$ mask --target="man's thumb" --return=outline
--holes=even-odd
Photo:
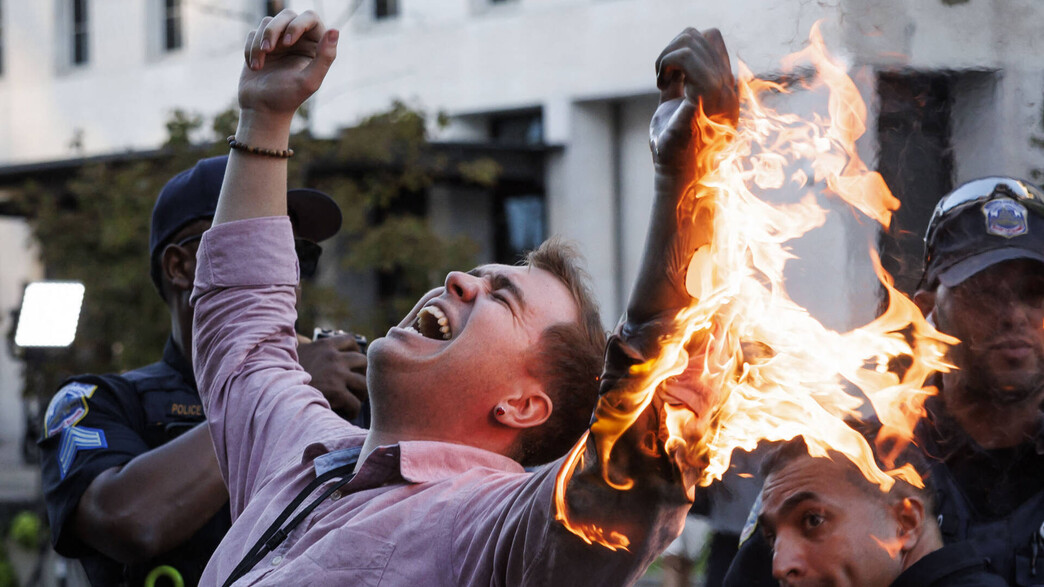
[[[306,78],[310,80],[317,91],[336,57],[336,51],[339,35],[339,31],[335,29],[329,29],[323,36],[318,46],[316,58],[307,66],[303,72]]]

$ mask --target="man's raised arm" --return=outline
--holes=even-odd
[[[325,419],[337,419],[317,390],[307,388],[308,376],[298,363],[294,290],[299,278],[290,220],[287,215],[287,152],[291,122],[298,107],[319,87],[336,55],[337,30],[326,30],[314,13],[283,11],[273,18],[264,18],[257,30],[248,34],[238,92],[241,115],[225,174],[212,228],[205,234],[199,249],[194,294],[193,354],[194,368],[222,474],[229,489],[233,520],[238,516],[262,481],[307,441],[309,426]],[[279,393],[291,388],[302,389],[290,399]]]
[[[213,225],[237,220],[286,215],[287,166],[285,158],[252,154],[248,150],[252,148],[276,152],[287,150],[292,119],[300,105],[319,88],[335,57],[338,31],[326,30],[315,13],[307,11],[299,15],[285,9],[275,17],[263,19],[257,30],[248,35],[244,55],[246,61],[239,82],[238,97],[241,113],[235,139],[244,149],[232,149]]]
[[[738,99],[727,51],[717,29],[701,33],[689,28],[671,42],[657,60],[657,84],[662,96],[650,128],[650,141],[655,167],[655,198],[642,263],[625,314],[609,341],[601,387],[601,395],[583,459],[565,490],[568,525],[575,528],[595,526],[624,535],[627,543],[666,546],[667,540],[677,534],[686,506],[685,489],[680,474],[664,452],[665,431],[662,402],[657,393],[643,410],[644,392],[652,382],[650,370],[641,367],[657,357],[665,343],[681,336],[675,317],[693,302],[685,287],[685,274],[694,251],[710,241],[712,213],[694,196],[697,182],[713,165],[713,148],[729,133],[738,119]],[[692,396],[686,403],[704,422],[715,403],[714,390],[693,387],[686,392]],[[614,445],[625,414],[638,417]],[[698,124],[700,107],[713,124]],[[645,552],[638,546],[638,556],[653,556],[659,553]],[[606,534],[606,542],[613,543],[619,539]],[[699,361],[690,361],[693,369]]]

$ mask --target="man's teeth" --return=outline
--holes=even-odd
[[[448,320],[444,313],[437,306],[428,306],[421,309],[418,313],[417,318],[413,325],[410,329],[426,337],[436,339],[449,340],[452,335]]]

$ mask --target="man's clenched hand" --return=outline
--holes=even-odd
[[[702,102],[704,112],[708,117],[734,126],[738,118],[739,100],[726,46],[718,29],[708,29],[704,34],[693,28],[687,28],[666,46],[656,61],[656,81],[660,94],[660,103],[653,117],[650,129],[650,138],[654,161],[657,166],[681,168],[691,165],[696,151],[701,147],[695,124],[698,106]]]
[[[312,376],[311,385],[323,393],[333,410],[346,419],[354,418],[359,412],[362,402],[368,398],[366,379],[367,358],[360,349],[354,336],[349,334],[317,339],[316,341],[301,341],[298,347],[299,364]]]
[[[327,30],[314,12],[306,11],[299,15],[289,10],[283,10],[276,16],[263,19],[257,29],[248,34],[244,54],[246,63],[241,75],[239,87],[239,102],[241,109],[291,117],[301,104],[319,88],[335,58],[338,30]]]

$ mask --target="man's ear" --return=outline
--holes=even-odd
[[[492,417],[501,424],[509,427],[521,429],[535,427],[544,423],[550,416],[553,409],[553,403],[548,395],[544,392],[542,384],[534,378],[528,377],[516,384],[516,393],[512,396],[502,399],[495,407]]]
[[[891,505],[898,525],[898,533],[897,538],[902,551],[907,552],[913,550],[921,539],[925,529],[925,519],[926,511],[924,501],[917,497],[906,497]]]
[[[169,283],[173,289],[183,291],[191,291],[194,283],[195,269],[195,256],[193,252],[185,247],[174,244],[169,244],[163,249],[161,260],[161,267],[164,279]]]
[[[917,291],[913,296],[913,300],[924,316],[928,317],[934,309],[935,304],[936,294],[934,290],[922,290]]]

